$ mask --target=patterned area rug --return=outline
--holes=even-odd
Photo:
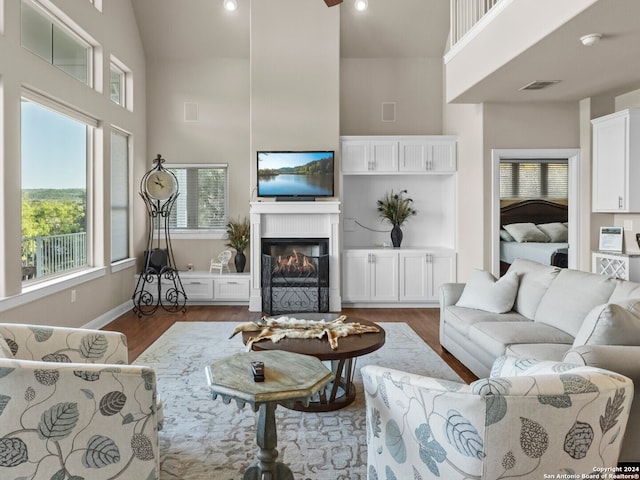
[[[134,362],[150,366],[156,370],[159,394],[164,404],[164,429],[160,432],[161,480],[234,480],[242,478],[245,468],[255,461],[257,415],[247,406],[240,410],[234,402],[226,405],[219,399],[213,401],[207,388],[204,370],[208,363],[244,349],[241,338],[227,339],[237,323],[229,322],[177,322]],[[385,365],[392,368],[454,381],[461,381],[456,373],[404,323],[380,323],[386,332],[386,343],[381,349],[358,359],[355,379],[357,398],[351,405],[335,412],[319,413],[304,413],[278,407],[276,411],[279,460],[287,464],[297,480],[366,480],[366,423],[364,399],[359,367],[369,364]]]

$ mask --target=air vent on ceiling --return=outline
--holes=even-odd
[[[560,80],[552,80],[548,81],[534,81],[520,88],[519,90],[540,90],[551,86],[560,82]]]

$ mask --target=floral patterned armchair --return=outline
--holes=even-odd
[[[154,371],[147,367],[128,365],[128,353],[125,335],[116,332],[0,323],[0,479],[57,480],[81,480],[126,479],[155,480],[159,479],[158,414],[156,404],[156,381]]]
[[[634,392],[632,382],[628,378],[606,370],[557,362],[546,362],[500,357],[496,361],[490,378],[477,380],[470,385],[429,378],[376,366],[362,367],[367,409],[368,480],[387,480],[440,478],[449,480],[458,479],[543,478],[545,474],[559,478],[557,474],[595,474],[602,469],[616,466]]]

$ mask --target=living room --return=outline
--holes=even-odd
[[[629,252],[639,252],[634,235],[640,216],[633,214],[600,214],[591,212],[591,119],[628,108],[640,107],[640,73],[633,58],[640,30],[629,24],[639,11],[635,1],[585,1],[560,9],[550,0],[531,12],[530,7],[504,0],[500,12],[468,41],[453,49],[449,45],[449,3],[418,0],[370,0],[367,12],[355,12],[350,1],[331,8],[320,0],[239,0],[236,12],[226,12],[219,1],[134,0],[121,2],[52,0],[34,2],[57,21],[74,27],[85,42],[95,48],[92,86],[84,85],[20,45],[21,2],[0,0],[0,88],[2,92],[2,196],[0,321],[100,328],[132,309],[131,298],[146,246],[147,213],[138,193],[138,183],[158,153],[170,164],[226,164],[228,175],[228,218],[249,217],[251,202],[255,202],[257,150],[340,150],[340,136],[454,135],[457,139],[455,226],[456,281],[465,282],[477,267],[493,271],[492,149],[578,148],[580,169],[574,184],[579,190],[578,235],[580,242],[573,267],[590,272],[592,251],[597,249],[599,226],[625,226],[625,244]],[[95,120],[94,157],[89,171],[91,256],[87,266],[62,277],[24,282],[20,255],[22,220],[16,205],[21,197],[21,98]],[[111,126],[128,135],[130,155],[126,256],[112,262]],[[203,236],[176,233],[173,242],[176,267],[208,271],[211,258],[226,248],[223,230]],[[127,97],[120,106],[109,97],[109,64],[124,74]],[[564,80],[540,92],[517,90],[533,80]],[[601,43],[587,48],[578,41],[582,34],[603,32]],[[395,103],[395,121],[382,121],[381,104]],[[385,33],[384,23],[403,26],[402,32]],[[503,38],[515,36],[507,50]]]

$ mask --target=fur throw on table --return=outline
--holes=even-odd
[[[333,350],[338,349],[338,338],[345,337],[349,335],[380,331],[378,327],[365,325],[355,322],[345,323],[346,315],[342,315],[336,319],[328,322],[324,320],[307,320],[284,316],[276,318],[264,316],[259,322],[247,322],[239,324],[234,330],[230,338],[240,332],[249,331],[261,332],[256,336],[249,338],[246,345],[248,352],[254,343],[264,339],[269,339],[276,343],[283,338],[304,338],[309,339],[327,337]]]

